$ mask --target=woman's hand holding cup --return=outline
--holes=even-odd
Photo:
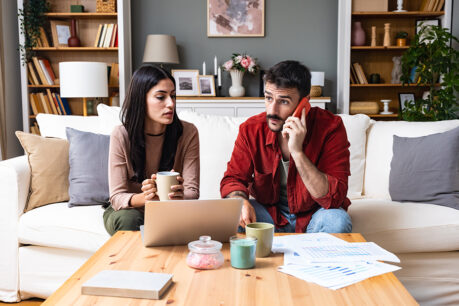
[[[142,182],[142,186],[141,188],[145,201],[149,201],[154,199],[153,198],[157,195],[157,191],[156,178],[157,178],[156,174],[152,174],[151,178],[150,179],[146,179]]]
[[[160,201],[171,200],[182,200],[184,197],[184,189],[183,184],[184,180],[177,171],[172,170],[170,171],[157,172],[157,189],[158,189],[157,193],[159,197]]]
[[[178,185],[173,185],[171,186],[171,190],[172,192],[167,195],[169,195],[169,199],[174,200],[183,200],[184,198],[184,188],[183,184],[184,180],[180,175],[176,177],[178,178],[177,179]]]

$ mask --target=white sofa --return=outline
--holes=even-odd
[[[395,273],[419,303],[429,305],[459,304],[459,210],[428,204],[392,202],[388,190],[393,135],[416,137],[445,131],[459,126],[459,120],[431,123],[375,122],[363,115],[341,115],[351,144],[351,174],[348,195],[352,202],[349,210],[353,223],[353,231],[362,233],[364,237],[397,254],[401,259],[402,269]],[[10,302],[33,297],[45,298],[53,292],[109,238],[102,221],[103,209],[99,206],[67,208],[67,203],[58,203],[42,206],[23,214],[29,189],[30,173],[26,155],[0,162],[0,244],[2,248],[0,255],[0,300]],[[219,183],[230,157],[239,126],[245,119],[204,115],[184,111],[180,115],[181,119],[194,123],[199,130],[201,158],[201,198],[219,198]],[[108,134],[115,124],[119,124],[117,108],[101,107],[98,117],[39,115],[37,119],[43,136],[65,138],[65,126],[82,130]]]

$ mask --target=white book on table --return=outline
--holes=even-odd
[[[135,271],[105,270],[100,272],[83,284],[81,288],[82,294],[136,298],[151,299],[159,299],[162,295],[172,283],[172,274],[159,273]]]

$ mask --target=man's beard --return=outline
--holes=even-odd
[[[284,123],[285,123],[283,119],[276,115],[271,115],[267,114],[266,116],[266,120],[268,125],[268,128],[272,131],[277,133],[282,131]],[[274,119],[279,120],[283,122],[281,126],[277,129],[272,129],[269,124],[269,119]]]

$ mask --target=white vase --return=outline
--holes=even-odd
[[[230,70],[231,80],[232,78],[232,84],[230,88],[229,89],[229,95],[232,97],[243,97],[245,94],[245,89],[242,85],[242,82],[244,74],[242,71],[233,69],[234,70]]]

